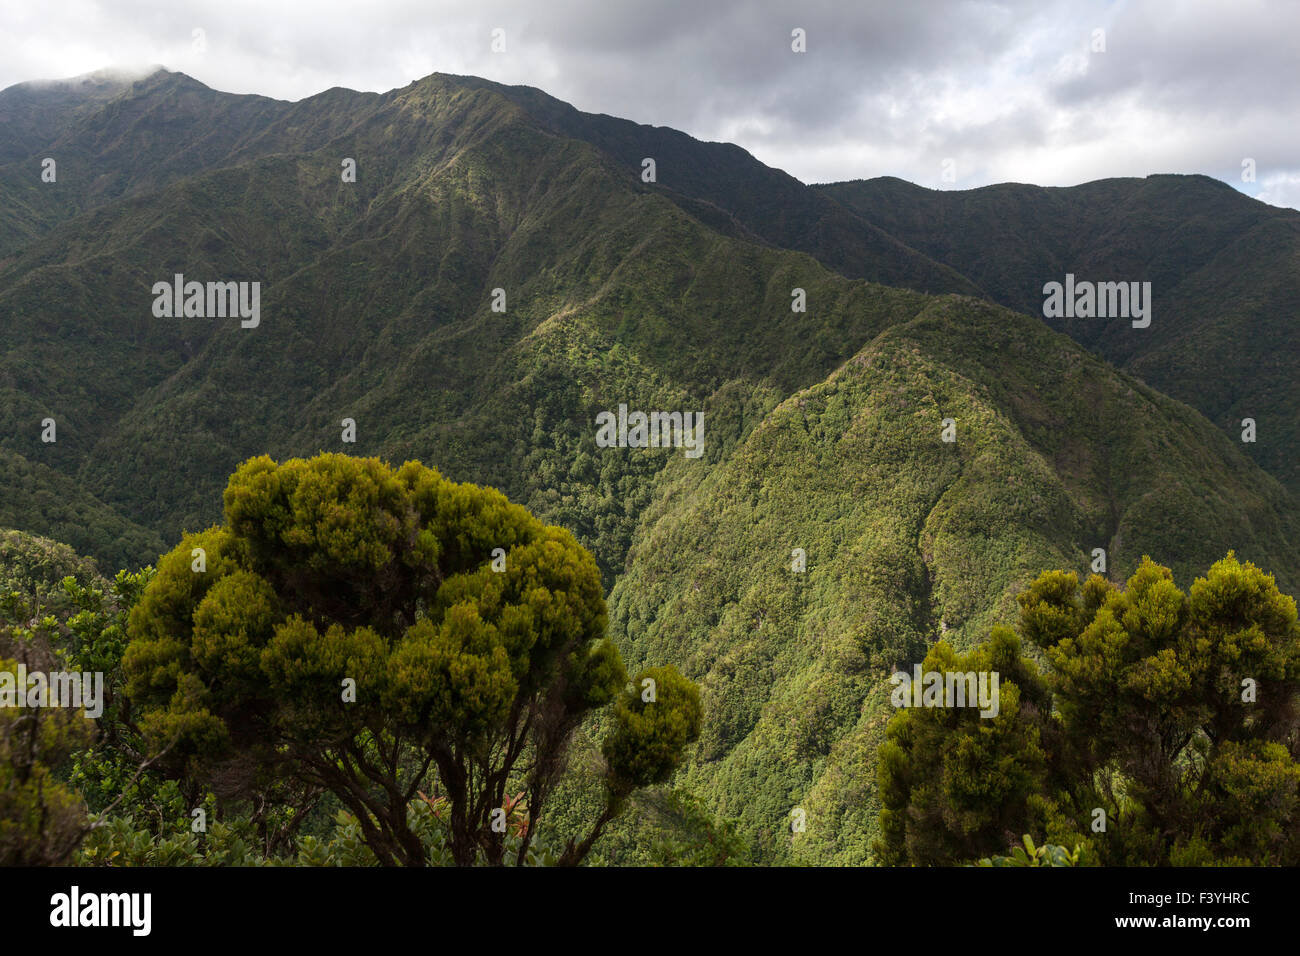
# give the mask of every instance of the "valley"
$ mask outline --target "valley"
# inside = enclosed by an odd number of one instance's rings
[[[1300,214],[1263,206],[1201,176],[1115,180],[1058,190],[1012,185],[939,193],[887,179],[809,187],[734,147],[574,109],[533,89],[439,74],[381,95],[334,89],[295,103],[217,92],[164,69],[135,82],[49,90],[0,91],[0,192],[5,197],[0,255],[0,526],[53,538],[96,560],[105,575],[153,563],[180,539],[222,521],[222,492],[239,463],[266,453],[277,461],[331,451],[434,466],[450,480],[493,486],[546,522],[566,528],[594,556],[607,597],[610,634],[631,669],[672,664],[702,690],[701,739],[673,785],[737,829],[759,863],[869,864],[879,831],[876,757],[890,713],[890,674],[914,666],[940,637],[965,652],[1017,615],[1016,595],[1045,568],[1086,571],[1102,548],[1110,580],[1124,581],[1147,554],[1171,568],[1182,588],[1230,550],[1274,574],[1283,590],[1300,588],[1294,271]],[[651,813],[612,824],[592,861],[643,862]],[[580,782],[565,792],[556,825],[573,827],[596,799]],[[1098,280],[1095,308],[1077,308],[1075,276]],[[41,183],[39,158],[58,157],[58,182]],[[1242,417],[1259,420],[1259,442],[1240,441]],[[58,442],[41,442],[39,422],[58,420]],[[640,177],[644,157],[656,158],[656,183]],[[1059,309],[1043,303],[1064,276]]]

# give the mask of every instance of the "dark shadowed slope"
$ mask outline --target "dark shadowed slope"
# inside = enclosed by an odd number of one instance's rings
[[[887,178],[818,187],[903,241],[968,276],[998,302],[1041,317],[1044,283],[1063,280],[1067,271],[1089,281],[1150,281],[1154,308],[1150,328],[1134,329],[1128,320],[1064,319],[1047,321],[1114,363],[1202,412],[1236,440],[1240,437],[1244,417],[1256,420],[1259,437],[1244,450],[1297,493],[1300,487],[1300,304],[1300,212],[1259,203],[1216,180],[1201,176],[1152,176],[1145,179],[1108,179],[1065,189],[1010,184],[960,191],[935,191]]]

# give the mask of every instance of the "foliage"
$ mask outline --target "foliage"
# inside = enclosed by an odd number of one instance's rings
[[[937,194],[887,181],[810,189],[729,146],[576,111],[534,90],[434,75],[382,97],[336,89],[299,104],[224,94],[162,70],[136,84],[0,92],[0,115],[12,132],[0,170],[0,296],[9,340],[0,361],[0,524],[50,534],[112,568],[144,566],[185,532],[223,521],[220,492],[238,463],[264,451],[279,461],[338,447],[396,462],[417,457],[463,479],[497,488],[591,552],[610,603],[610,635],[634,670],[672,662],[700,686],[700,744],[674,786],[761,862],[866,864],[880,835],[876,761],[890,711],[883,687],[892,668],[919,661],[940,637],[961,653],[1015,611],[1015,597],[1043,567],[1084,568],[1100,546],[1116,581],[1134,572],[1143,553],[1161,554],[1182,580],[1233,547],[1293,589],[1300,581],[1300,506],[1249,455],[1286,479],[1295,424],[1292,327],[1263,320],[1294,311],[1295,218],[1193,177],[1114,180],[1063,191],[1014,186]],[[96,811],[117,796],[171,725],[221,750],[291,708],[272,702],[248,717],[204,711],[203,695],[244,699],[266,690],[260,647],[230,637],[245,609],[305,647],[318,639],[343,661],[390,653],[384,623],[329,619],[357,588],[297,597],[325,603],[320,620],[280,621],[286,593],[310,582],[267,578],[251,565],[269,558],[239,551],[218,594],[174,647],[157,638],[161,702],[150,704],[152,745],[138,737],[138,707],[115,693],[116,738],[72,757],[76,785]],[[228,755],[209,778],[181,777],[190,807],[215,788],[224,820],[249,815],[266,856],[287,855],[299,833],[326,840],[338,809],[322,783],[275,775],[260,754]],[[1063,326],[1082,348],[1044,326],[1037,292],[1064,255],[1081,277],[1157,278],[1157,317],[1139,337],[1122,322]],[[180,271],[189,278],[261,281],[263,323],[252,331],[231,320],[150,320],[143,290]],[[687,461],[677,451],[596,448],[592,415],[621,404],[706,412],[705,456]],[[592,782],[580,800],[565,778],[547,805],[577,849],[609,806],[602,743],[615,709],[590,708]],[[647,844],[690,845],[699,828],[687,813],[655,817],[683,830],[651,836],[627,812],[609,821],[592,860],[647,862]],[[154,765],[129,788],[128,813],[152,834],[163,824]],[[129,600],[87,618],[111,670]],[[476,661],[487,727],[510,683],[492,660]],[[1265,753],[1223,753],[1223,774],[1284,771]],[[59,139],[60,188],[43,189],[29,171]],[[1086,351],[1091,347],[1211,416],[1214,424]],[[282,668],[274,678],[320,689],[334,658],[309,675]],[[63,622],[65,591],[46,582],[39,605]],[[1261,442],[1243,447],[1234,430],[1243,414],[1260,419]],[[340,183],[338,156],[365,156],[357,183]],[[356,614],[380,614],[410,598],[398,588]],[[659,185],[639,182],[643,156],[659,156]],[[386,808],[399,832],[409,780]],[[492,313],[485,290],[507,289],[507,312]],[[957,420],[956,444],[935,440],[944,417]],[[342,418],[357,421],[356,445],[339,443]],[[790,572],[792,548],[808,552],[808,573]],[[58,442],[40,441],[45,416],[57,418]],[[809,312],[791,313],[792,289],[806,290]],[[791,833],[792,809],[808,812],[808,831]]]
[[[94,728],[80,711],[36,706],[5,706],[0,706],[0,865],[54,865],[67,862],[87,831],[86,813],[80,797],[59,778],[59,771],[74,751],[88,743]],[[0,652],[0,677],[16,680],[20,663],[31,670],[49,671],[53,656],[45,644],[31,635],[9,633]]]
[[[1087,865],[1087,855],[1084,845],[1077,846],[1072,851],[1058,845],[1046,844],[1036,847],[1029,835],[1025,834],[1023,838],[1023,847],[1017,846],[1012,848],[1009,855],[1001,855],[983,858],[975,865],[989,867],[1067,867]]]
[[[930,659],[926,665],[945,672],[978,664],[1003,670],[1001,715],[989,722],[948,707],[901,711],[890,723],[888,741],[881,753],[882,835],[878,851],[883,862],[925,864],[957,862],[1004,846],[1007,832],[1044,831],[1052,842],[1085,847],[1089,857],[1104,865],[1191,865],[1250,862],[1259,865],[1296,865],[1300,860],[1300,629],[1294,599],[1279,592],[1273,578],[1230,552],[1183,593],[1169,570],[1145,558],[1122,590],[1096,574],[1081,584],[1074,572],[1045,572],[1019,596],[1021,635],[1044,654],[1048,667],[1040,683],[1009,630],[995,630],[982,661]]]
[[[93,568],[65,546],[13,532],[0,533],[0,696],[0,861],[0,865],[51,865],[68,862],[89,827],[81,796],[66,783],[66,771],[75,754],[88,747],[94,737],[94,725],[79,709],[42,706],[17,699],[19,673],[48,673],[65,668],[67,620],[83,590],[76,576],[90,582],[96,578]]]
[[[919,663],[939,639],[963,652],[1017,612],[1016,595],[1045,567],[1086,568],[1100,546],[1116,579],[1135,570],[1145,549],[1176,555],[1175,573],[1188,575],[1212,562],[1283,502],[1247,482],[1249,466],[1229,448],[1216,458],[1220,438],[1191,412],[1132,385],[1029,319],[954,298],[935,303],[904,326],[886,330],[829,378],[774,407],[713,469],[693,470],[686,461],[671,462],[659,477],[659,492],[636,532],[626,570],[610,591],[611,631],[630,663],[675,660],[700,687],[705,714],[700,746],[678,785],[697,794],[711,813],[734,821],[760,861],[854,865],[872,862],[872,843],[880,837],[876,763],[890,709],[887,690],[890,671]],[[1294,547],[1278,526],[1238,552],[1285,569],[1300,566]],[[957,424],[957,442],[940,441],[940,422],[950,416]],[[792,834],[790,815],[798,807],[808,816],[807,831]],[[807,572],[792,570],[795,547],[806,553]]]
[[[1300,463],[1293,451],[1300,436],[1300,389],[1293,362],[1279,358],[1300,353],[1300,334],[1293,323],[1276,323],[1274,316],[1294,314],[1300,303],[1296,264],[1300,253],[1300,212],[1252,200],[1217,179],[1201,175],[1154,175],[1143,178],[1106,179],[1062,189],[1009,183],[968,190],[930,190],[890,177],[815,187],[908,245],[968,278],[997,303],[1031,315],[1042,315],[1042,286],[1071,272],[1081,281],[1150,281],[1155,303],[1151,327],[1135,332],[1127,318],[1050,319],[1048,323],[1152,386],[1200,411],[1239,445],[1244,416],[1255,419],[1261,429],[1258,441],[1243,448],[1294,493],[1300,490]]]
[[[91,833],[76,861],[82,866],[333,866],[354,867],[379,866],[379,861],[368,845],[357,818],[341,809],[331,822],[331,829],[323,836],[302,834],[286,849],[268,854],[262,852],[260,835],[250,818],[238,816],[196,829],[192,817],[183,813],[159,826],[141,826],[129,815],[116,815]],[[455,865],[449,846],[449,808],[443,800],[422,797],[408,807],[408,825],[429,851],[424,863],[431,866]],[[558,854],[536,836],[524,852],[522,866],[554,866]],[[511,814],[512,826],[506,841],[509,852],[519,851],[526,828],[526,816]]]
[[[652,806],[657,818],[657,834],[649,853],[653,863],[660,866],[744,866],[752,863],[748,846],[739,833],[733,820],[716,821],[701,805],[699,799],[687,792],[673,790],[667,793]]]
[[[525,793],[528,821],[511,860],[524,861],[545,802],[562,774],[569,739],[585,715],[612,702],[627,680],[619,653],[605,637],[605,608],[596,564],[567,531],[543,524],[496,491],[448,481],[414,461],[395,471],[378,460],[326,455],[277,464],[266,456],[248,460],[232,477],[225,493],[226,525],[188,536],[160,564],[130,618],[131,643],[124,657],[128,697],[144,711],[140,724],[153,743],[178,742],[166,763],[173,772],[208,782],[220,794],[250,796],[284,778],[329,791],[355,818],[370,849],[383,864],[428,863],[430,847],[408,818],[411,801],[435,779],[449,806],[445,839],[457,864],[506,862],[507,831],[492,824],[513,793]],[[578,863],[633,789],[666,780],[699,730],[698,693],[670,667],[637,675],[658,682],[656,702],[620,700],[606,745],[608,802],[586,839],[568,843],[560,862]]]

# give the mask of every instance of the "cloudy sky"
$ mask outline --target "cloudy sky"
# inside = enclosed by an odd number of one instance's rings
[[[58,4],[6,2],[0,9],[0,87],[29,79],[66,77],[105,67],[161,63],[218,89],[298,99],[334,86],[382,92],[434,72],[463,73],[538,87],[581,108],[680,129],[702,139],[731,141],[809,183],[893,175],[933,188],[967,188],[1005,180],[1053,185],[1159,172],[1206,173],[1275,205],[1300,206],[1300,4],[1291,0],[1002,0],[679,0],[545,0],[541,2],[373,0],[346,2],[67,0]],[[791,50],[794,29],[806,32],[806,53]],[[504,51],[493,51],[493,30],[503,30]],[[1254,160],[1255,181],[1242,181],[1246,160]]]

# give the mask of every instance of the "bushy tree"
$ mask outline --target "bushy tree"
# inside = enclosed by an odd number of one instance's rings
[[[1003,674],[1002,714],[994,721],[939,708],[904,711],[894,717],[880,755],[883,837],[876,851],[888,863],[952,863],[999,851],[1025,832],[1043,832],[1054,844],[1087,848],[1087,859],[1110,865],[1239,863],[1293,866],[1300,862],[1300,631],[1294,599],[1279,592],[1272,576],[1230,553],[1183,593],[1168,570],[1146,558],[1122,589],[1094,574],[1081,585],[1075,573],[1045,572],[1019,598],[1019,632],[1046,659],[1045,694],[1033,691],[1034,707],[1025,707],[1025,676],[1033,665],[1019,658],[1010,684]],[[989,665],[1015,641],[1006,630],[994,630]],[[926,665],[944,669],[948,662],[937,658]],[[1017,729],[999,725],[1005,716]]]
[[[607,615],[595,560],[565,530],[545,525],[492,489],[453,483],[415,461],[395,470],[380,461],[332,454],[278,464],[265,456],[246,461],[231,478],[224,496],[225,524],[189,536],[165,556],[131,616],[124,666],[129,696],[142,712],[141,727],[154,742],[173,741],[168,770],[208,782],[220,796],[245,796],[287,778],[330,791],[357,822],[363,840],[381,864],[422,865],[437,856],[410,817],[416,796],[445,801],[447,844],[455,864],[525,862],[547,799],[564,770],[571,736],[586,716],[613,703],[612,729],[604,745],[608,799],[589,836],[562,849],[561,862],[577,863],[634,788],[666,780],[699,730],[698,693],[671,668],[650,670],[629,682],[616,647],[604,636]],[[507,824],[507,801],[523,821],[514,832]]]
[[[93,723],[79,710],[15,705],[0,706],[0,865],[54,865],[67,862],[89,830],[86,809],[81,797],[62,780],[59,772],[76,750],[87,745],[94,735]],[[55,658],[47,644],[30,633],[20,635],[8,634],[0,642],[0,674],[10,675],[10,682],[20,673],[19,663],[30,671],[53,671]]]
[[[76,640],[70,621],[81,620],[82,602],[100,580],[92,563],[78,557],[71,549],[50,540],[13,531],[0,531],[0,683],[0,791],[0,865],[51,865],[68,862],[91,826],[84,801],[66,779],[77,755],[95,740],[95,722],[86,718],[83,710],[49,707],[18,699],[20,673],[47,674],[76,667],[69,645]]]
[[[909,862],[931,864],[972,859],[1004,844],[1004,833],[1015,830],[1028,813],[1031,800],[1046,785],[1048,757],[1043,748],[1041,714],[1050,707],[1050,695],[1033,662],[1022,657],[1018,636],[1006,628],[996,628],[987,643],[962,656],[943,641],[937,642],[924,659],[923,672],[998,672],[999,711],[995,717],[983,718],[975,707],[901,708],[890,721],[878,761],[882,837],[875,849],[879,862],[893,866]]]
[[[112,583],[103,579],[92,565],[65,546],[33,535],[0,531],[0,675],[16,696],[19,663],[31,673],[74,672],[103,675],[101,710],[93,720],[81,709],[41,706],[19,706],[7,696],[0,710],[0,861],[10,864],[94,863],[114,856],[110,850],[101,858],[87,859],[83,839],[99,845],[126,820],[108,814],[156,816],[163,782],[148,770],[150,761],[121,692],[121,657],[126,645],[126,616],[153,571],[120,572]],[[177,815],[188,819],[188,811],[177,807]]]

